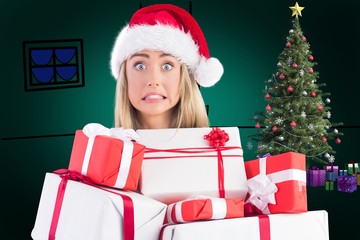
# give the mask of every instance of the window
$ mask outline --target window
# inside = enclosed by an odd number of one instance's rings
[[[25,84],[25,91],[45,90],[52,89],[75,87],[82,87],[85,85],[84,76],[83,51],[83,43],[81,39],[76,40],[62,40],[40,41],[25,41],[23,44]]]

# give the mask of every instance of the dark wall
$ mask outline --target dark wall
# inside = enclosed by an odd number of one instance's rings
[[[30,233],[34,224],[45,173],[68,166],[74,131],[91,122],[98,122],[110,128],[113,124],[113,103],[115,82],[110,74],[109,59],[113,41],[121,27],[125,25],[141,2],[131,0],[94,2],[65,0],[59,1],[36,0],[32,1],[20,0],[0,3],[1,55],[0,61],[1,73],[0,101],[1,105],[0,132],[0,159],[3,167],[0,228],[2,239],[30,239]],[[198,21],[207,38],[211,54],[223,63],[225,71],[223,78],[215,87],[201,89],[206,102],[210,107],[209,115],[212,126],[239,126],[245,160],[255,159],[254,149],[247,149],[248,134],[253,132],[254,123],[249,120],[257,110],[262,110],[265,105],[263,94],[264,82],[276,69],[277,59],[286,42],[286,37],[291,27],[291,11],[288,7],[296,3],[292,0],[270,1],[240,1],[234,6],[235,1],[193,1],[192,14]],[[341,166],[352,159],[358,162],[356,149],[360,123],[357,117],[357,100],[360,83],[357,71],[359,65],[358,28],[360,21],[357,14],[360,4],[357,0],[334,1],[336,0],[320,1],[301,0],[298,5],[305,6],[301,23],[304,33],[311,45],[311,49],[318,64],[315,70],[321,72],[319,81],[328,84],[324,90],[331,93],[332,122],[344,122],[342,144],[335,146],[337,163]],[[59,40],[64,39],[82,39],[84,44],[85,87],[29,92],[24,91],[23,41],[46,40]],[[324,209],[329,211],[331,240],[352,237],[355,223],[345,219],[358,216],[360,212],[358,203],[360,191],[350,194],[333,191],[326,191],[322,188],[308,189],[309,210]],[[142,1],[143,6],[163,2],[173,3],[188,9],[189,1]]]

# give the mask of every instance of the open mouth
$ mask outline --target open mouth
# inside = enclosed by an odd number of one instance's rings
[[[143,98],[142,100],[161,100],[166,99],[166,97],[158,94],[154,94],[156,95],[149,95]]]

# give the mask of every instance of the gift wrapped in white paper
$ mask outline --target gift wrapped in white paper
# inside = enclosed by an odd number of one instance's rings
[[[213,128],[196,128],[162,129],[136,130],[140,138],[139,143],[146,145],[140,180],[140,190],[142,194],[162,202],[168,204],[183,200],[200,196],[204,196],[219,197],[220,188],[220,182],[223,181],[223,187],[224,197],[229,198],[245,198],[247,192],[246,177],[243,158],[243,150],[241,146],[239,129],[236,127],[221,127],[219,131],[225,131],[228,135],[229,139],[221,149],[222,163],[219,163],[219,158],[217,149],[210,145],[208,140],[204,139],[204,136],[212,132]],[[222,173],[224,179],[220,179]]]
[[[241,239],[252,240],[260,240],[264,239],[279,240],[329,240],[328,219],[328,213],[324,210],[319,210],[302,213],[268,214],[269,222],[268,226],[263,225],[260,231],[260,217],[251,217],[195,222],[181,224],[169,225],[164,228],[160,240],[237,240]]]
[[[124,240],[124,212],[123,199],[118,193],[125,195],[131,198],[133,205],[133,209],[134,219],[133,223],[135,240],[158,240],[160,230],[163,223],[166,210],[166,205],[137,193],[133,192],[110,189],[111,192],[92,186],[72,180],[68,180],[65,190],[56,230],[56,240],[77,240],[81,239],[92,240]],[[59,175],[51,173],[47,173],[45,179],[40,200],[34,228],[33,229],[31,235],[34,240],[48,240],[56,199],[57,201],[58,187],[62,179]]]

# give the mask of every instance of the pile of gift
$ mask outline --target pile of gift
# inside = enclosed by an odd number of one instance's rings
[[[353,162],[355,161],[351,161],[344,165],[346,166],[342,169],[339,169],[339,166],[337,166],[332,163],[328,164],[321,169],[315,166],[313,166],[307,170],[307,185],[311,187],[325,187],[326,190],[334,190],[335,188],[340,192],[346,192],[351,193],[357,190],[357,188],[360,184],[360,172],[359,163]]]
[[[307,211],[305,155],[292,152],[250,160],[244,162],[238,127],[143,130],[134,131],[129,129],[114,128],[108,129],[99,124],[89,124],[76,132],[68,169],[60,169],[46,174],[34,227],[31,235],[34,240],[42,239],[137,240],[248,239],[272,240],[277,239],[304,239],[329,240],[328,217],[326,210]]]

